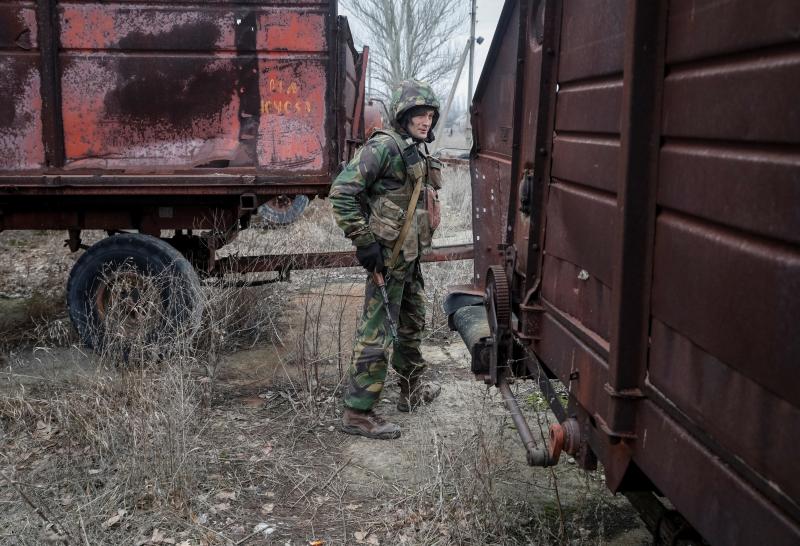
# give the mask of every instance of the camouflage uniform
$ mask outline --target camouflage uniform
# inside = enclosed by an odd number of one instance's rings
[[[432,231],[427,221],[424,200],[428,192],[421,192],[411,227],[395,265],[389,264],[393,247],[403,223],[415,183],[409,171],[402,147],[414,146],[423,158],[425,186],[438,186],[438,177],[431,175],[440,164],[428,156],[424,144],[411,139],[399,122],[404,112],[415,106],[429,106],[436,109],[432,130],[438,115],[438,102],[429,86],[420,82],[404,82],[392,97],[393,130],[375,133],[357,153],[332,184],[329,196],[338,224],[358,248],[378,241],[382,246],[384,261],[388,268],[385,277],[391,312],[397,326],[398,338],[394,344],[391,360],[392,365],[401,376],[408,378],[419,375],[424,368],[420,347],[425,321],[425,302],[424,285],[419,260],[420,254],[430,246]],[[387,373],[387,352],[392,343],[381,293],[369,274],[366,284],[364,306],[350,367],[344,402],[347,407],[359,410],[370,410],[380,395]],[[434,139],[430,131],[427,141]],[[362,207],[369,209],[366,216]]]

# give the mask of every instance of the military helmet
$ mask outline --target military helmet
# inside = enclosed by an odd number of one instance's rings
[[[410,109],[419,106],[423,106],[430,107],[435,109],[433,120],[431,126],[431,130],[435,127],[439,117],[439,112],[440,104],[433,90],[429,84],[418,80],[404,80],[393,90],[390,105],[390,115],[394,116],[391,121],[394,128],[404,130],[402,118]],[[432,140],[432,132],[428,140]]]

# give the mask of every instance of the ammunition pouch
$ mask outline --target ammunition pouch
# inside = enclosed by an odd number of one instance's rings
[[[369,226],[373,234],[379,242],[390,247],[395,244],[406,221],[408,207],[416,184],[421,179],[424,191],[420,196],[424,203],[417,202],[406,237],[402,242],[403,259],[409,262],[418,258],[420,251],[424,252],[430,248],[434,231],[438,227],[441,215],[437,189],[441,188],[441,173],[442,163],[436,158],[421,155],[415,143],[410,139],[405,139],[393,131],[381,130],[375,132],[390,135],[399,148],[406,168],[406,181],[402,187],[374,197],[369,202],[370,213]]]

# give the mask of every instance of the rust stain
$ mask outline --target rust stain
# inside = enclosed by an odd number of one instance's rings
[[[282,13],[274,12],[262,14],[259,18],[258,46],[260,50],[279,51],[287,50],[292,51],[323,51],[327,49],[325,26],[325,18],[324,14],[306,13],[300,13],[296,11]]]
[[[201,46],[194,40],[184,40],[172,33],[175,28],[201,24],[214,26],[214,49],[221,51],[236,51],[236,28],[243,20],[243,14],[229,9],[206,6],[191,10],[181,10],[171,6],[161,7],[133,8],[101,6],[89,4],[66,4],[62,9],[62,46],[66,49],[92,49],[96,50],[123,49],[201,50]],[[290,11],[253,6],[257,34],[256,47],[258,51],[325,51],[327,47],[326,17],[324,13],[306,9]],[[198,39],[203,40],[203,36],[198,34]]]
[[[0,56],[0,95],[5,98],[4,103],[0,109],[0,169],[33,169],[41,167],[44,162],[44,150],[42,140],[40,77],[35,58]]]
[[[60,35],[61,47],[65,49],[104,49],[108,40],[116,34],[115,25],[115,19],[112,12],[92,5],[63,5],[60,21],[61,34]]]
[[[62,86],[66,151],[69,169],[96,167],[152,170],[179,167],[258,166],[281,170],[317,171],[325,166],[325,92],[327,84],[325,61],[268,59],[258,53],[262,51],[291,52],[324,51],[327,46],[326,15],[320,12],[263,8],[232,10],[207,7],[190,11],[150,7],[141,10],[85,4],[64,6],[62,16],[62,44],[65,49]]]
[[[105,98],[105,109],[109,116],[134,123],[160,122],[165,121],[179,130],[188,126],[198,117],[208,116],[220,111],[230,100],[230,91],[236,78],[233,63],[215,62],[213,57],[201,59],[173,57],[155,59],[148,56],[126,55],[116,60],[117,88]],[[167,42],[183,39],[197,41],[202,50],[213,50],[218,34],[216,25],[199,22],[175,27],[170,31],[156,36]],[[133,44],[145,37],[140,33],[131,33],[119,42],[124,49],[127,43]]]
[[[14,49],[18,51],[26,51],[38,48],[38,43],[36,15],[35,9],[31,7],[12,4],[10,5],[0,5],[0,47]]]
[[[297,170],[317,170],[323,168],[324,144],[320,136],[325,134],[325,110],[324,105],[326,82],[325,68],[321,63],[308,61],[280,62],[260,60],[262,111],[259,130],[259,165]]]

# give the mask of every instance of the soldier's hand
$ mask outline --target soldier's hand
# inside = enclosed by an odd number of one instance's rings
[[[369,272],[378,272],[383,273],[385,269],[381,244],[374,242],[370,243],[370,244],[356,248],[356,256],[360,264]]]

